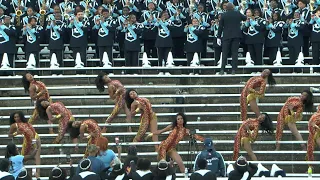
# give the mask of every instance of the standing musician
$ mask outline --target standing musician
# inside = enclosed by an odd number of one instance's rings
[[[221,12],[221,8],[222,2],[221,4],[220,0],[210,0],[208,3],[208,7],[207,11],[211,16],[212,17],[216,17],[214,16],[218,15],[219,12]]]
[[[144,3],[142,8],[143,10],[147,10],[149,9],[148,6],[151,2],[152,3],[155,5],[155,9],[153,9],[159,12],[166,10],[166,7],[163,1],[159,0],[144,0]]]
[[[139,58],[139,53],[141,50],[140,45],[140,41],[139,36],[142,34],[143,26],[142,24],[138,24],[136,20],[136,15],[132,14],[131,14],[128,19],[129,20],[125,21],[123,30],[121,31],[125,33],[124,49],[125,51],[125,60],[126,65],[124,66],[130,66],[128,67],[134,66],[138,66],[139,64],[138,60],[139,62],[138,56]],[[136,70],[129,70],[129,74],[131,72],[136,73]]]
[[[72,16],[74,16],[75,8],[78,5],[73,1],[75,0],[64,0],[64,2],[61,2],[59,5],[61,13],[64,17],[65,20],[70,20],[68,19]]]
[[[272,18],[272,14],[275,13],[281,14],[280,15],[280,19],[285,20],[286,20],[287,16],[286,18],[285,12],[282,9],[278,8],[278,1],[276,0],[270,0],[270,8],[264,11],[264,18],[268,20],[268,19]]]
[[[43,29],[41,26],[37,25],[37,22],[35,17],[32,17],[28,19],[28,24],[23,26],[23,31],[22,35],[24,36],[25,43],[25,47],[26,59],[28,60],[30,56],[30,54],[34,54],[34,55],[36,62],[36,66],[39,67],[40,67],[39,55],[40,47],[40,34]]]
[[[85,20],[83,11],[78,11],[75,17],[71,19],[70,23],[68,27],[69,28],[71,29],[71,33],[70,46],[72,48],[73,54],[73,58],[76,59],[76,54],[79,53],[80,53],[82,63],[83,62],[84,62],[84,66],[87,66],[86,54],[87,44],[88,46],[87,38],[87,34],[89,26],[89,21]]]
[[[0,64],[2,64],[3,57],[4,53],[7,53],[9,64],[12,67],[14,67],[14,58],[17,51],[16,44],[16,38],[17,36],[16,29],[10,22],[12,17],[5,15],[3,21],[4,22],[0,21]]]
[[[311,30],[309,23],[311,19],[311,15],[312,13],[307,6],[307,1],[305,0],[299,0],[298,3],[298,7],[297,11],[299,12],[300,16],[300,20],[305,24],[302,28],[303,40],[303,53],[304,57],[309,57],[310,38]]]
[[[129,17],[129,11],[130,11],[129,7],[125,6],[124,8],[123,6],[122,13],[123,14],[118,17],[117,31],[118,29],[117,40],[119,44],[120,57],[123,58],[124,56],[124,45],[125,33],[121,31],[124,29],[124,24],[127,20]]]
[[[65,33],[66,24],[64,23],[63,18],[60,12],[54,14],[50,14],[48,17],[49,19],[48,24],[46,29],[49,31],[50,35],[48,48],[50,51],[50,57],[52,57],[52,55],[54,52],[57,58],[57,63],[61,66],[63,67],[63,54],[64,46],[63,37]],[[56,74],[62,74],[62,71],[57,71]]]
[[[101,66],[103,66],[102,59],[103,61],[103,56],[104,52],[106,52],[108,56],[109,60],[113,65],[113,46],[115,34],[116,25],[117,25],[115,20],[110,16],[110,14],[109,10],[105,9],[102,10],[102,15],[100,15],[100,18],[95,20],[95,25],[93,28],[93,33],[95,33],[98,35],[97,40],[97,45],[99,49],[100,65]]]
[[[10,11],[9,9],[10,15],[14,18],[21,19],[22,17],[25,13],[27,9],[27,8],[25,0],[12,0],[10,4],[11,5],[10,7]]]
[[[297,5],[296,5],[294,0],[280,0],[280,4],[277,0],[276,3],[277,3],[279,8],[283,10],[284,10],[284,15],[285,13],[286,18],[292,18],[294,13],[294,11],[297,7]]]
[[[36,18],[36,21],[39,26],[39,20],[37,12],[36,14],[33,8],[32,7],[28,7],[30,8],[27,8],[26,17],[25,15],[22,19],[22,23],[23,25],[27,25],[28,23],[29,18],[33,17]]]
[[[119,12],[116,5],[114,4],[113,0],[103,0],[103,4],[101,6],[105,9],[109,10],[109,13],[111,13],[110,15],[114,18],[118,17],[120,13]]]
[[[44,15],[46,15],[50,14],[54,12],[53,8],[54,4],[53,0],[37,0],[37,4],[35,6],[35,10],[36,12],[40,12],[41,10],[45,10],[44,13],[45,11]]]
[[[4,12],[4,14],[9,15],[10,14],[11,4],[12,0],[0,0],[0,7]]]
[[[120,0],[116,2],[116,8],[121,10],[118,11],[120,12],[118,13],[123,14],[123,11],[121,9],[125,8],[123,7],[127,7],[129,8],[129,12],[132,13],[133,13],[137,14],[139,11],[138,6],[139,8],[139,4],[137,0]]]
[[[184,8],[180,2],[179,4],[179,0],[171,0],[166,3],[168,14],[169,12],[170,19],[172,23],[173,28],[172,26],[171,34],[173,42],[173,47],[172,51],[174,59],[175,58],[181,58],[185,57],[184,55],[184,51],[185,35],[183,31],[184,31],[184,24],[186,21],[186,13],[184,10]]]
[[[155,10],[156,6],[153,2],[149,2],[151,3],[148,3],[148,10],[143,11],[143,13],[141,17],[140,22],[142,22],[144,26],[144,28],[142,36],[144,43],[144,52],[146,52],[148,57],[156,57],[157,55],[157,51],[155,45],[157,33],[157,29],[155,25],[156,20],[159,18],[159,12]]]
[[[79,5],[85,9],[84,15],[86,16],[84,17],[91,18],[89,19],[93,18],[93,17],[96,12],[98,7],[98,2],[97,4],[96,0],[82,0],[84,1],[80,1]]]
[[[313,56],[312,63],[314,65],[319,65],[320,63],[319,55],[320,43],[320,9],[319,7],[315,10],[315,14],[311,17],[310,25],[312,26],[311,35],[312,51],[312,58]],[[319,68],[314,68],[314,72],[319,72]]]

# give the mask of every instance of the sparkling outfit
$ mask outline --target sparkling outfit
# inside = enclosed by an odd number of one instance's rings
[[[241,120],[244,121],[247,119],[247,105],[251,100],[255,100],[257,98],[263,98],[265,93],[266,85],[266,83],[264,79],[260,76],[256,77],[253,77],[248,80],[245,86],[242,91],[240,99],[241,116]],[[254,90],[257,88],[261,88],[260,89],[259,91]]]
[[[314,154],[313,152],[316,144],[316,140],[320,137],[320,133],[313,125],[313,124],[319,126],[320,128],[320,111],[318,106],[318,111],[316,113],[312,115],[309,121],[308,127],[309,133],[308,139],[307,152],[307,160],[310,161],[314,161]]]
[[[96,144],[98,139],[101,135],[101,130],[96,121],[92,119],[88,119],[88,120],[83,121],[81,125],[81,126],[85,126],[88,134],[90,135],[90,138],[88,140],[87,147],[92,144]],[[87,158],[88,154],[87,148],[85,152],[85,158],[86,156]]]
[[[30,87],[32,85],[36,87],[36,94],[43,91],[43,90],[47,91],[39,97],[38,96],[37,100],[44,100],[42,99],[49,101],[50,103],[52,102],[48,91],[44,83],[40,81],[33,81],[30,83]],[[36,119],[37,119],[39,115],[37,110],[36,108],[33,112],[33,113],[28,122],[32,124],[33,124]]]
[[[69,121],[73,121],[74,119],[70,110],[65,107],[63,103],[59,102],[54,103],[50,104],[50,106],[55,115],[59,115],[60,114],[64,116],[59,119],[59,131],[58,135],[54,141],[52,142],[55,144],[59,144],[64,136],[66,132],[68,127],[68,123]]]
[[[188,132],[187,134],[187,129],[184,127],[180,127],[176,126],[170,133],[166,140],[162,141],[159,146],[158,153],[158,160],[166,159],[166,154],[176,150],[176,146],[185,136],[189,136]],[[201,136],[194,134],[196,135],[193,135],[195,139],[200,141],[204,141],[204,138]]]
[[[25,156],[26,155],[30,154],[30,153],[33,148],[36,148],[36,144],[32,144],[32,140],[34,139],[36,140],[40,140],[40,138],[33,127],[30,123],[25,123],[19,122],[21,123],[15,123],[15,125],[17,129],[17,131],[22,132],[20,133],[24,136],[23,141],[23,143],[21,151],[21,155]]]
[[[124,107],[125,103],[125,93],[126,91],[124,87],[121,83],[120,81],[116,80],[112,80],[109,84],[109,85],[113,85],[114,86],[116,90],[121,91],[118,93],[116,93],[121,95],[117,95],[116,98],[115,106],[113,110],[110,115],[109,114],[108,120],[110,120],[110,122],[117,116],[121,108],[122,109]]]
[[[258,135],[259,127],[260,122],[256,119],[252,119],[250,118],[245,121],[244,120],[238,131],[235,138],[234,149],[233,156],[233,160],[237,160],[239,155],[240,147],[243,146],[244,142],[248,142],[253,143],[256,139]],[[251,131],[248,131],[249,130]]]
[[[151,121],[157,121],[157,117],[155,113],[152,110],[151,104],[148,99],[144,98],[136,98],[135,101],[136,101],[142,106],[141,110],[140,121],[140,126],[138,131],[137,134],[133,140],[133,142],[140,142],[145,134],[149,126]],[[131,111],[136,111],[132,109],[131,109]]]
[[[277,121],[276,136],[276,142],[281,141],[284,125],[290,123],[288,122],[294,123],[301,120],[302,118],[303,106],[304,106],[302,101],[301,101],[300,97],[289,97],[278,115]],[[289,104],[293,106],[293,110],[291,112],[288,108]],[[295,114],[296,112],[296,116],[295,118]],[[295,109],[295,113],[294,111]]]

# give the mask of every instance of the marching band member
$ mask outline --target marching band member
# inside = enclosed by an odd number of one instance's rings
[[[303,36],[302,31],[303,27],[305,24],[304,22],[300,20],[300,15],[298,11],[297,10],[294,14],[294,19],[288,19],[285,27],[289,28],[288,29],[288,42],[289,56],[289,60],[290,60],[288,64],[290,65],[294,65],[297,59],[303,45]]]
[[[35,6],[35,10],[36,12],[40,12],[41,10],[45,10],[45,15],[47,15],[53,13],[53,7],[54,5],[53,0],[37,0],[37,2]]]
[[[217,37],[219,25],[219,21],[221,18],[221,13],[217,15],[217,19],[211,21],[211,34],[213,35],[213,39],[214,55],[214,59],[213,66],[216,66],[218,61],[220,60],[221,52],[222,52],[222,48],[221,46],[217,44]]]
[[[153,3],[155,7],[154,10],[158,11],[159,12],[166,10],[166,7],[163,1],[161,0],[145,0],[142,8],[143,10],[147,10],[149,9],[148,7],[150,3]]]
[[[287,17],[285,18],[289,18],[289,19],[293,17],[294,11],[297,7],[297,5],[296,5],[294,0],[280,0],[280,3],[277,1],[278,4],[280,9],[284,10],[284,15]]]
[[[47,26],[47,30],[49,30],[50,36],[49,41],[48,48],[50,51],[50,57],[52,57],[52,54],[55,53],[55,56],[56,54],[58,64],[62,67],[64,66],[63,60],[63,56],[64,46],[63,37],[65,33],[66,24],[64,22],[60,12],[56,13],[54,15],[50,14],[48,18],[51,19],[47,22],[49,22]],[[53,74],[62,74],[62,71],[57,71]]]
[[[255,63],[253,64],[258,65],[262,65],[263,61],[262,53],[264,40],[264,35],[263,31],[265,27],[265,21],[259,21],[259,19],[255,19],[252,9],[247,9],[246,13],[247,19],[244,30],[246,35],[245,39],[245,43],[246,43],[248,47],[248,52],[249,50],[252,59]]]
[[[125,6],[124,8],[123,6],[122,13],[123,14],[118,17],[118,26],[117,28],[118,32],[117,36],[117,40],[119,44],[120,57],[123,58],[124,56],[124,45],[125,33],[121,31],[124,29],[124,24],[127,20],[129,16],[129,11],[130,11],[129,7]]]
[[[26,2],[23,0],[12,0],[10,4],[11,4],[9,12],[10,12],[11,17],[17,18],[17,19],[24,15],[27,10]],[[20,12],[22,13],[17,16],[18,12],[20,13]]]
[[[308,6],[307,8],[307,1],[305,0],[299,0],[298,3],[298,7],[300,7],[296,10],[298,11],[300,15],[300,19],[304,24],[303,28],[302,26],[303,44],[303,53],[304,57],[309,57],[310,38],[311,29],[309,23],[311,19],[311,17],[312,11],[311,13]]]
[[[286,20],[285,13],[282,9],[278,8],[278,1],[276,0],[270,0],[270,8],[264,11],[264,18],[267,20],[271,18],[272,18],[272,14],[275,13],[279,13],[280,15],[280,19],[282,20]]]
[[[124,24],[124,28],[123,28],[122,32],[125,32],[124,51],[125,49],[125,66],[131,67],[134,66],[138,66],[139,62],[139,52],[141,51],[140,42],[139,36],[142,34],[143,26],[142,24],[138,24],[136,20],[136,15],[132,14],[131,14],[128,19]],[[129,74],[131,72],[135,73],[137,71],[135,70],[128,70]]]
[[[72,34],[70,40],[70,46],[72,49],[73,53],[73,57],[75,60],[77,52],[78,53],[80,53],[81,59],[84,63],[84,66],[87,66],[86,54],[87,44],[88,46],[87,38],[87,34],[90,23],[84,19],[84,15],[83,11],[78,11],[75,17],[71,19],[70,23],[68,27],[69,28],[71,29]]]
[[[144,52],[146,52],[148,57],[156,57],[157,55],[157,51],[155,45],[156,38],[157,34],[157,29],[155,25],[156,20],[159,18],[159,12],[155,10],[156,6],[153,2],[149,2],[147,8],[148,6],[148,10],[143,11],[140,22],[142,22],[144,26],[144,28],[142,36],[144,43]]]
[[[13,67],[14,67],[14,59],[16,52],[17,54],[16,41],[16,37],[17,35],[15,27],[12,25],[11,24],[11,17],[6,15],[5,15],[2,23],[1,19],[0,22],[0,64],[2,64],[2,61],[4,53],[7,53],[8,58],[10,66]]]
[[[68,19],[72,16],[74,16],[75,8],[78,5],[73,1],[75,0],[64,0],[64,2],[61,2],[59,5],[61,12],[61,13],[64,17],[66,21]]]
[[[312,63],[314,65],[319,65],[320,63],[319,57],[320,41],[320,9],[319,7],[315,10],[315,14],[313,16],[312,14],[311,20],[309,24],[312,26],[311,37],[310,39],[312,44],[312,58],[313,56]],[[314,72],[319,72],[319,68],[314,68]]]
[[[85,17],[90,18],[90,19],[93,18],[94,14],[96,14],[96,13],[98,6],[98,2],[97,4],[96,0],[82,0],[84,1],[80,1],[79,5],[84,9],[85,9],[84,13]]]
[[[102,8],[103,7],[105,9],[109,10],[109,13],[111,13],[110,15],[114,18],[118,17],[119,16],[118,13],[120,14],[118,11],[117,6],[115,5],[113,0],[103,0]]]
[[[222,3],[221,4],[220,0],[210,0],[208,3],[208,7],[207,11],[210,15],[214,17],[221,11],[221,7]]]
[[[39,15],[35,13],[34,9],[32,7],[28,7],[30,8],[27,8],[26,16],[23,17],[22,20],[23,25],[27,25],[28,23],[29,18],[33,17],[36,18],[37,24],[39,24],[39,19],[38,17]]]
[[[158,32],[156,38],[155,46],[157,47],[158,57],[158,66],[165,66],[167,61],[168,55],[171,49],[173,44],[172,39],[171,31],[172,27],[172,24],[170,20],[169,21],[169,16],[167,11],[162,11],[160,14],[160,18],[156,21],[155,26],[158,27]],[[163,72],[160,71],[161,75]]]
[[[202,45],[202,35],[206,28],[200,25],[199,26],[199,22],[197,18],[193,18],[192,20],[192,24],[188,25],[185,26],[184,31],[187,35],[187,40],[185,46],[186,55],[187,59],[187,66],[190,66],[190,64],[192,60],[195,53],[198,53],[199,59],[201,58]]]
[[[2,22],[5,16],[4,11],[4,9],[0,7],[0,22]]]
[[[172,1],[167,1],[166,6],[167,6],[167,10],[169,14],[172,25],[171,34],[173,42],[173,47],[172,51],[174,58],[181,58],[185,57],[184,55],[184,51],[185,35],[183,31],[184,31],[184,26],[183,26],[186,20],[186,15],[183,13],[185,13],[184,8],[180,2],[179,4],[179,0],[170,0]]]
[[[37,25],[37,22],[35,17],[30,17],[28,20],[28,24],[23,26],[23,31],[22,35],[24,36],[25,42],[25,48],[26,58],[28,61],[30,54],[34,54],[34,55],[36,62],[36,66],[39,67],[40,67],[39,55],[40,47],[40,34],[43,29],[41,26]]]
[[[4,14],[9,15],[10,13],[10,9],[12,0],[0,0],[0,7],[4,12]]]
[[[285,22],[280,20],[280,14],[278,13],[274,13],[272,16],[272,18],[268,19],[266,26],[267,33],[267,37],[265,39],[264,49],[269,58],[269,59],[268,63],[265,59],[264,64],[273,65],[274,60],[276,59],[276,55],[278,50],[281,46],[282,37],[283,29],[285,25]]]
[[[121,10],[118,11],[120,12],[118,13],[123,14],[123,11],[121,9],[125,8],[123,7],[127,7],[129,8],[129,12],[132,13],[133,13],[137,14],[139,11],[138,7],[139,7],[138,1],[136,0],[120,0],[116,2],[116,8]]]
[[[113,65],[113,46],[115,34],[116,25],[116,21],[114,21],[110,15],[110,14],[109,10],[105,9],[103,9],[99,19],[96,19],[93,33],[97,33],[98,34],[97,41],[97,45],[99,49],[100,65],[100,66],[104,66],[103,65],[102,61],[104,52],[107,52],[109,60]]]

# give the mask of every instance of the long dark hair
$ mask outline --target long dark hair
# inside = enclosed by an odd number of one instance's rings
[[[15,156],[19,154],[17,150],[17,148],[15,144],[11,142],[9,142],[6,148],[5,158],[10,158],[11,156]]]
[[[125,99],[127,107],[130,109],[131,109],[131,105],[133,102],[135,100],[130,97],[130,92],[133,91],[137,93],[137,91],[133,89],[130,89],[126,91]]]
[[[49,119],[47,114],[46,112],[46,108],[44,108],[41,104],[41,102],[46,101],[48,100],[43,99],[41,100],[37,100],[36,103],[36,108],[39,114],[39,117],[42,119],[47,120]]]
[[[29,92],[30,83],[27,79],[26,76],[27,74],[31,74],[32,76],[32,73],[28,72],[26,72],[22,77],[22,82],[25,92]]]
[[[271,86],[275,85],[276,84],[276,80],[274,79],[272,71],[270,71],[270,73],[267,79],[268,80],[268,84]]]
[[[274,131],[273,127],[273,123],[272,120],[268,114],[266,113],[261,113],[265,115],[265,117],[264,122],[263,120],[260,124],[260,130],[267,132],[269,134],[273,134],[273,129]]]
[[[76,128],[72,126],[72,125],[74,121],[69,121],[68,124],[68,126],[67,126],[69,134],[71,138],[77,138],[79,136],[80,132],[80,127]]]
[[[306,92],[308,94],[306,99],[303,101],[304,107],[304,111],[309,112],[313,112],[313,93],[309,90],[304,90],[302,93]]]
[[[95,81],[96,86],[99,91],[99,92],[103,92],[105,89],[104,84],[105,86],[103,79],[103,77],[107,74],[103,72],[100,72],[96,78]]]
[[[172,123],[172,128],[175,128],[177,125],[177,118],[178,116],[182,116],[183,120],[183,127],[186,127],[187,121],[186,115],[184,113],[180,112],[178,114],[177,112],[175,119]]]
[[[24,112],[18,111],[17,112],[13,112],[10,116],[9,121],[10,125],[14,124],[15,122],[14,118],[15,114],[18,114],[20,118],[21,122],[25,123],[29,122],[28,121],[25,117],[23,113]]]

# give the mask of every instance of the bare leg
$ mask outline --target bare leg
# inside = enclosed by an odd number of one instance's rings
[[[151,121],[149,126],[150,132],[156,132],[158,130],[157,127],[157,118],[153,118]],[[152,137],[152,141],[155,142],[159,141],[158,140],[158,135],[153,135]],[[158,145],[155,145],[155,150],[157,153],[158,147]]]
[[[181,156],[174,150],[172,151],[170,151],[169,155],[178,165],[181,173],[184,173],[185,171],[185,167],[182,160]]]
[[[38,146],[39,148],[35,156],[35,164],[37,165],[41,165],[41,160],[40,156],[41,152],[41,140],[39,139],[37,143],[38,143]],[[37,168],[36,171],[36,178],[40,178],[40,168]]]
[[[126,107],[126,103],[124,106],[124,110],[126,115],[126,121],[127,123],[131,123],[132,121],[131,113],[127,106]],[[132,132],[131,126],[128,126],[128,132]]]
[[[259,117],[261,114],[259,108],[255,99],[253,100],[252,100],[248,103],[250,103],[250,107],[251,111],[255,113],[256,117]]]
[[[252,161],[257,161],[257,158],[255,154],[253,153],[250,142],[246,141],[243,142],[243,147],[247,152],[249,156]]]
[[[72,141],[73,144],[76,144],[74,151],[75,149],[75,152],[78,152],[79,149],[78,144],[78,138],[73,138]]]
[[[319,148],[320,146],[320,139],[319,137],[316,141],[316,142]]]
[[[297,128],[295,123],[293,123],[289,122],[288,125],[289,128],[293,135],[295,136],[296,140],[301,141],[303,141],[303,139]],[[301,144],[302,149],[305,150],[306,150],[306,148],[305,144]]]

